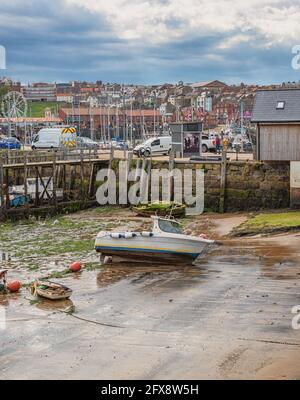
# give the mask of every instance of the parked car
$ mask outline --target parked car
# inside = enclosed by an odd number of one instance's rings
[[[77,148],[82,149],[96,149],[100,148],[100,147],[99,143],[87,137],[77,137],[76,140],[77,144]]]
[[[112,142],[112,145],[114,149],[119,150],[128,150],[129,148],[127,143],[123,141],[115,141],[117,142]]]
[[[216,141],[215,137],[211,137],[211,138],[207,135],[202,135],[202,153],[205,153],[209,151],[215,151],[216,149]]]
[[[15,137],[11,137],[9,138],[5,138],[0,140],[0,149],[14,149],[19,150],[21,149],[21,145],[20,141],[16,138]]]
[[[166,155],[170,154],[172,147],[172,140],[171,136],[168,136],[164,137],[158,137],[149,139],[142,144],[139,145],[135,147],[133,152],[135,155],[149,157],[149,156],[158,155]]]
[[[242,140],[237,140],[232,143],[232,148],[235,152],[238,146],[240,151],[249,152],[249,153],[253,152],[253,147],[251,142],[249,141]]]
[[[243,142],[243,151],[245,152],[249,152],[249,153],[253,152],[253,146],[251,142],[249,141],[245,142]]]

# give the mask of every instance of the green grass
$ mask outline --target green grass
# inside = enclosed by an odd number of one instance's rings
[[[246,222],[243,226],[254,228],[263,228],[267,227],[270,228],[274,228],[295,227],[300,226],[300,212],[290,212],[286,213],[266,214],[261,214],[250,220]]]
[[[52,113],[52,114],[56,115],[59,108],[66,107],[67,105],[66,103],[56,102],[29,102],[28,105],[28,110],[27,112],[29,117],[37,118],[41,117],[45,117],[45,112],[46,108],[50,108]]]

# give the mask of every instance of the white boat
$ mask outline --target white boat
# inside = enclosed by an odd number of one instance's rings
[[[158,261],[162,262],[196,260],[208,246],[215,242],[207,238],[206,235],[194,236],[190,236],[183,234],[179,223],[173,220],[156,217],[152,217],[153,221],[153,228],[151,232],[115,232],[101,231],[97,236],[95,246],[97,252],[101,254],[102,259],[105,257],[111,257],[115,256],[127,259],[132,259],[138,261]]]

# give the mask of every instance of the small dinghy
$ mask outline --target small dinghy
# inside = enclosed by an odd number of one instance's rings
[[[69,288],[61,284],[56,283],[49,281],[42,281],[36,280],[33,284],[31,288],[31,292],[34,296],[38,296],[51,300],[59,300],[68,299],[70,298],[72,294],[72,290]]]

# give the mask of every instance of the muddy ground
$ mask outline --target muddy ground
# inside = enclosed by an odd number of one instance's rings
[[[207,233],[219,241],[194,266],[158,265],[134,264],[115,264],[101,267],[92,246],[95,236],[100,229],[143,229],[149,225],[149,220],[137,218],[128,210],[97,209],[44,221],[1,225],[0,236],[0,267],[9,269],[9,280],[18,279],[27,284],[37,277],[48,276],[71,287],[74,292],[71,301],[53,302],[33,298],[25,286],[19,294],[0,297],[0,379],[134,379],[170,378],[181,379],[300,379],[300,331],[292,328],[292,307],[300,303],[299,279],[300,275],[300,234],[279,235],[265,238],[246,238],[232,239],[227,236],[232,229],[246,220],[248,216],[239,214],[226,216],[207,214],[201,217],[182,220],[187,233]],[[66,274],[65,269],[75,260],[83,261],[85,268],[80,274]]]

